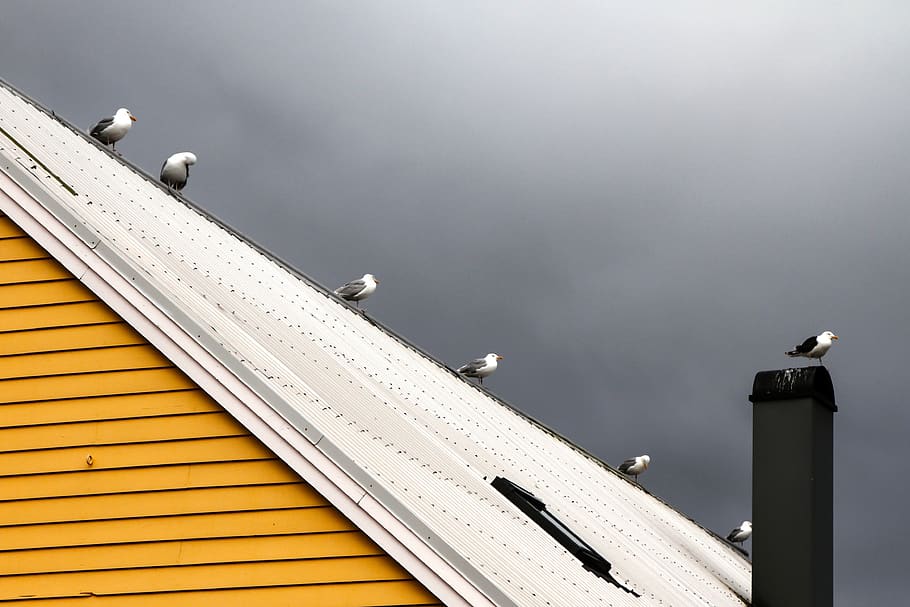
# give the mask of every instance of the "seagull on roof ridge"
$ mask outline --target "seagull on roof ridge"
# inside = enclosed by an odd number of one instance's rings
[[[752,523],[749,521],[743,521],[741,525],[730,532],[726,539],[732,543],[744,543],[752,534]]]
[[[102,119],[90,130],[90,135],[106,145],[111,145],[114,152],[115,150],[115,144],[125,136],[132,126],[132,122],[137,120],[127,108],[119,108],[113,116]]]
[[[800,345],[796,347],[792,350],[785,353],[790,357],[799,357],[814,358],[818,360],[820,365],[822,357],[826,354],[833,344],[833,340],[837,340],[840,338],[831,331],[825,331],[817,336],[808,338]]]
[[[483,384],[483,379],[495,372],[498,366],[498,361],[502,360],[504,357],[495,353],[488,353],[486,356],[472,360],[458,368],[457,372],[466,376],[479,379],[481,384]]]
[[[651,459],[649,455],[642,455],[625,460],[618,468],[621,473],[634,477],[637,483],[639,475],[648,469]]]
[[[374,293],[380,281],[372,274],[367,273],[362,278],[351,281],[334,290],[334,293],[347,301],[354,301],[359,309],[360,304],[359,302],[367,298]]]
[[[160,174],[160,179],[169,189],[173,189],[179,191],[183,189],[187,182],[189,174],[189,166],[196,164],[197,158],[192,152],[179,152],[172,155],[163,163]]]

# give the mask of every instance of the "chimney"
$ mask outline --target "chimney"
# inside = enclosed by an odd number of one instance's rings
[[[753,404],[753,570],[752,606],[757,607],[833,607],[833,415],[837,410],[831,378],[825,366],[758,372],[749,399]]]

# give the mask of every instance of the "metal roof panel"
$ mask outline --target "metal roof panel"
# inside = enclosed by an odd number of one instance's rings
[[[49,210],[260,397],[298,433],[346,471],[376,502],[388,509],[497,604],[534,605],[741,605],[750,596],[751,566],[733,548],[568,441],[461,378],[435,360],[195,208],[164,190],[149,176],[110,153],[7,86],[0,86],[0,152],[7,166],[17,162],[31,192],[42,190]],[[614,577],[643,595],[639,600],[583,569],[580,562],[489,484],[500,475],[535,493],[555,515],[612,564]]]

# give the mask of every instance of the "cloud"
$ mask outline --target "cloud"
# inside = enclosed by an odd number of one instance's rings
[[[200,156],[187,195],[330,287],[368,271],[384,280],[370,313],[452,365],[492,350],[507,355],[490,388],[613,464],[644,451],[655,457],[646,486],[710,528],[724,533],[749,515],[750,406],[746,400],[755,371],[789,365],[782,352],[808,335],[830,328],[842,336],[827,360],[842,408],[837,417],[837,595],[886,605],[905,585],[899,568],[883,566],[894,547],[888,521],[910,507],[910,497],[888,466],[868,467],[868,454],[898,462],[908,455],[902,433],[910,418],[899,396],[910,293],[906,241],[908,46],[905,5],[883,2],[855,6],[822,4],[612,3],[275,3],[224,7],[219,3],[53,3],[7,2],[0,32],[5,78],[78,124],[86,125],[126,103],[141,119],[119,149],[152,173],[176,149],[192,149]],[[99,14],[116,28],[98,33]]]

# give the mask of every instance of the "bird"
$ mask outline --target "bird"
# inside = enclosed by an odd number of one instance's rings
[[[192,152],[180,152],[172,155],[163,163],[160,174],[160,180],[169,188],[179,191],[183,189],[187,182],[189,174],[189,166],[196,164],[197,158]]]
[[[741,544],[751,537],[752,533],[752,523],[749,521],[743,521],[741,525],[730,532],[726,539],[732,543],[739,543]]]
[[[788,357],[802,357],[818,359],[820,365],[822,358],[832,346],[833,340],[837,340],[840,338],[831,331],[825,331],[817,336],[807,338],[801,345],[795,347],[792,351],[785,352]]]
[[[643,455],[628,459],[626,459],[619,467],[619,471],[627,475],[634,476],[636,481],[637,481],[639,475],[648,469],[651,459],[649,455]]]
[[[127,108],[119,108],[113,116],[102,119],[90,130],[90,135],[106,145],[110,144],[115,152],[115,144],[125,136],[132,126],[132,122],[137,120]]]
[[[495,372],[498,366],[498,361],[503,360],[504,357],[495,353],[488,353],[486,356],[472,360],[458,368],[457,372],[466,376],[479,379],[481,384],[483,384],[483,379]]]
[[[354,301],[359,309],[360,304],[359,302],[367,298],[374,293],[380,281],[372,274],[367,273],[362,278],[351,281],[334,290],[334,293],[347,301]]]

